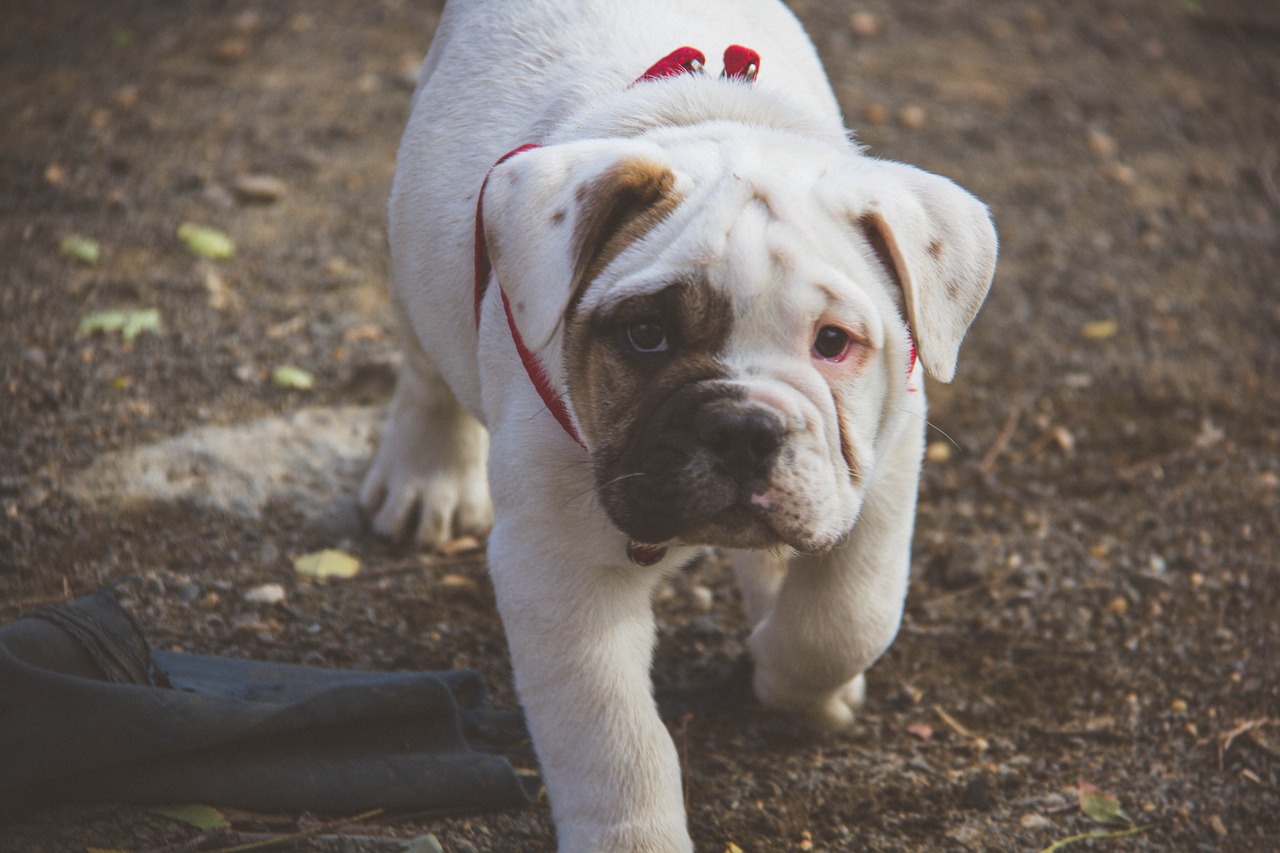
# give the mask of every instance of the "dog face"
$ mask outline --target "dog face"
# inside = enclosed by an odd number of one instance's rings
[[[507,292],[524,339],[539,351],[568,400],[591,453],[598,496],[614,524],[635,541],[818,551],[832,547],[853,524],[880,454],[908,406],[913,337],[923,363],[938,378],[950,380],[961,338],[985,297],[994,265],[995,235],[984,207],[961,189],[937,176],[818,145],[798,152],[794,136],[782,143],[765,130],[745,136],[739,128],[731,140],[674,130],[654,141],[572,143],[524,153],[495,170],[485,200],[487,236],[498,280]]]

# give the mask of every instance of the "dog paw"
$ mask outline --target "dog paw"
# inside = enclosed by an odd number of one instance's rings
[[[420,546],[437,549],[461,535],[486,535],[492,525],[493,513],[485,472],[488,436],[480,425],[464,415],[446,418],[394,402],[371,466],[359,491],[360,505],[375,532],[388,537],[409,537]]]
[[[614,825],[602,830],[557,824],[557,832],[560,836],[559,853],[692,853],[693,847],[682,816],[667,820],[627,822]]]
[[[865,701],[865,677],[861,674],[833,690],[816,691],[800,686],[788,677],[757,668],[752,682],[758,699],[766,706],[792,715],[811,728],[822,731],[832,731],[848,728]]]

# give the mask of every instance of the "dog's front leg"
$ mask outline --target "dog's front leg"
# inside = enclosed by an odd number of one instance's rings
[[[650,595],[658,573],[621,562],[584,561],[584,556],[622,550],[617,542],[596,543],[592,535],[565,529],[563,520],[526,503],[515,519],[501,513],[490,540],[489,557],[499,607],[510,647],[516,683],[550,797],[561,853],[675,853],[693,850],[686,827],[677,754],[653,702],[650,674],[654,629]]]
[[[854,530],[829,553],[793,556],[782,577],[779,558],[768,554],[743,554],[735,559],[737,572],[746,589],[751,621],[756,623],[748,642],[755,664],[754,687],[758,698],[766,705],[795,714],[817,728],[838,729],[848,725],[864,699],[864,671],[884,652],[897,634],[907,589],[918,470],[918,442],[913,433],[866,499]]]

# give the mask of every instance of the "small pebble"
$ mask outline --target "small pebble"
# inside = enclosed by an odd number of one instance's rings
[[[889,119],[889,115],[887,110],[884,106],[877,103],[873,103],[867,106],[864,113],[867,124],[874,126],[881,126],[887,123]]]
[[[251,589],[244,593],[243,598],[246,602],[268,604],[276,604],[285,600],[285,591],[281,584],[275,583],[269,583]]]
[[[440,588],[445,591],[451,593],[473,594],[478,593],[479,589],[478,584],[471,578],[464,575],[450,573],[441,577],[439,583]]]
[[[1136,182],[1136,172],[1129,166],[1119,163],[1112,163],[1103,169],[1102,173],[1105,178],[1113,183],[1123,186],[1133,186]]]
[[[482,543],[475,537],[469,535],[456,538],[442,545],[439,550],[443,556],[450,557],[465,553],[478,551],[483,547]]]
[[[696,585],[689,588],[688,594],[690,605],[696,610],[703,613],[711,612],[714,602],[714,596],[711,589],[702,585]]]
[[[872,12],[860,11],[852,14],[850,18],[850,28],[853,34],[861,38],[870,38],[880,34],[883,29],[883,20]]]
[[[1118,148],[1116,141],[1109,135],[1097,129],[1089,129],[1087,136],[1087,143],[1091,152],[1100,157],[1109,159],[1116,155]]]
[[[233,19],[232,24],[235,29],[242,34],[247,35],[257,32],[262,28],[263,23],[262,16],[256,11],[250,9],[239,14]]]
[[[268,203],[279,200],[287,191],[287,187],[282,180],[271,175],[259,174],[246,174],[236,179],[234,186],[234,191],[237,197],[243,202]]]
[[[212,55],[216,60],[227,63],[239,62],[248,54],[249,46],[247,42],[238,38],[230,38],[219,43],[213,48]]]
[[[396,62],[395,80],[401,86],[407,89],[412,89],[416,87],[422,66],[423,56],[418,53],[405,53],[400,55]]]
[[[910,105],[903,108],[898,115],[898,121],[904,127],[914,130],[922,128],[926,123],[927,119],[926,112],[922,107],[915,105]]]
[[[929,444],[926,450],[926,460],[932,463],[943,463],[949,461],[952,456],[952,448],[948,442],[940,441],[936,441]]]
[[[136,107],[139,101],[139,88],[135,85],[125,85],[114,91],[110,99],[111,103],[118,108],[127,110]]]

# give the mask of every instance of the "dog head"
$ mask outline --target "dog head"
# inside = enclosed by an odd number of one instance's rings
[[[961,340],[984,300],[995,268],[996,236],[985,206],[953,183],[919,170],[767,130],[729,133],[672,132],[649,140],[596,140],[551,146],[521,154],[493,170],[485,197],[486,232],[493,264],[525,343],[541,355],[557,388],[563,390],[591,454],[599,499],[616,526],[634,540],[762,548],[784,545],[808,552],[830,548],[851,528],[882,455],[906,416],[914,346],[925,369],[942,382],[952,379]]]

